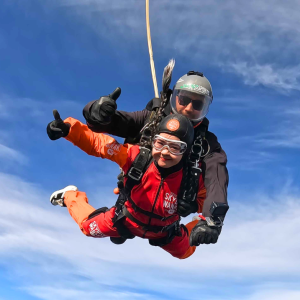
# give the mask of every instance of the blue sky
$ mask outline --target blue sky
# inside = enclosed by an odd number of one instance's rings
[[[112,192],[119,169],[111,162],[88,156],[65,140],[49,141],[45,128],[52,119],[52,110],[57,109],[63,118],[71,116],[83,121],[82,109],[87,102],[110,93],[119,85],[122,89],[122,96],[117,101],[119,109],[131,111],[141,109],[154,96],[146,37],[144,0],[42,0],[2,0],[0,6],[0,163],[0,300],[21,299],[65,300],[87,299],[191,299],[197,297],[210,300],[256,300],[299,299],[300,242],[298,229],[300,224],[299,184],[300,114],[299,94],[300,88],[300,63],[298,57],[300,42],[300,10],[298,1],[258,0],[238,2],[231,0],[205,2],[197,0],[177,1],[151,0],[151,29],[155,63],[159,87],[163,68],[172,57],[176,59],[172,84],[189,70],[202,71],[212,83],[214,99],[209,111],[210,130],[215,133],[227,154],[230,179],[228,199],[230,208],[222,234],[216,245],[200,246],[191,258],[181,261],[137,238],[120,246],[112,245],[108,239],[90,239],[81,234],[78,228],[66,211],[50,205],[49,198],[52,192],[72,183],[87,194],[94,207],[112,206],[116,199]]]

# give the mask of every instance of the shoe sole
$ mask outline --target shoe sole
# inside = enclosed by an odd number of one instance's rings
[[[51,194],[50,199],[50,203],[52,203],[51,199],[56,195],[59,193],[63,193],[63,197],[64,195],[64,193],[68,191],[77,191],[78,189],[77,187],[73,185],[70,185],[60,190],[58,190]]]

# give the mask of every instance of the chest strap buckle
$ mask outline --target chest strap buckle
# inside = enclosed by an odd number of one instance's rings
[[[128,177],[132,178],[133,180],[138,181],[141,179],[143,175],[143,171],[140,170],[134,167],[133,167],[129,170],[128,175]]]

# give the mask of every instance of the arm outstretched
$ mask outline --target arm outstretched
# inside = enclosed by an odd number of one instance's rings
[[[70,117],[63,121],[71,125],[69,133],[65,138],[67,140],[71,142],[85,152],[90,155],[94,156],[108,159],[117,163],[121,168],[125,165],[128,156],[128,152],[132,145],[126,144],[122,144],[118,143],[115,139],[105,134],[100,133],[96,133],[92,131],[85,125],[79,121]]]

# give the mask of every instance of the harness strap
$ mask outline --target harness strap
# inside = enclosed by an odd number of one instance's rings
[[[114,223],[113,225],[117,230],[120,236],[126,240],[127,239],[133,239],[135,236],[130,231],[124,224],[125,216],[123,213],[120,213],[116,219],[116,220],[112,222]]]
[[[119,180],[118,185],[120,192],[118,199],[115,206],[116,206],[115,215],[112,220],[114,224],[116,222],[118,217],[121,213],[124,205],[126,201],[129,197],[132,189],[134,186],[139,184],[147,166],[149,162],[150,154],[151,154],[150,149],[144,147],[140,147],[140,151],[139,153],[132,164],[131,169],[130,167],[128,174],[126,175],[127,179],[125,188],[124,184],[121,178],[118,177]]]
[[[157,239],[149,239],[149,244],[153,246],[157,246],[162,247],[172,242],[176,235],[177,236],[182,236],[181,228],[183,228],[187,233],[188,235],[188,231],[186,227],[183,224],[179,225],[178,223],[178,226],[175,226],[169,230],[167,235],[164,237]]]
[[[87,220],[89,220],[93,218],[102,213],[104,213],[109,210],[107,207],[102,207],[98,209],[97,209],[94,211],[89,215]]]
[[[143,214],[149,217],[157,219],[161,221],[164,221],[169,219],[175,216],[176,215],[172,215],[167,217],[163,217],[154,213],[144,210],[137,206],[131,198],[129,195],[127,199],[129,201],[134,210]]]
[[[122,212],[126,217],[135,223],[143,227],[144,230],[154,232],[154,233],[165,232],[169,230],[174,226],[176,226],[176,224],[179,224],[179,220],[176,221],[171,224],[166,226],[162,226],[148,225],[138,220],[130,214],[126,207],[124,205]]]
[[[143,175],[149,159],[150,153],[150,149],[149,149],[145,147],[140,147],[140,151],[139,153],[132,164],[132,165],[127,175],[127,177],[126,188],[130,190],[134,187],[133,186],[137,185],[141,179]]]

